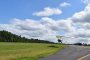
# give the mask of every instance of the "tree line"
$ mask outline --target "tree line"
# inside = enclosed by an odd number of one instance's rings
[[[53,42],[42,40],[30,38],[32,39],[30,39],[23,37],[17,35],[7,31],[3,30],[1,31],[0,32],[0,42],[19,42],[32,43],[53,43]]]

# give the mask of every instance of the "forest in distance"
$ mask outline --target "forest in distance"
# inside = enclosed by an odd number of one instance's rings
[[[3,31],[0,31],[0,42],[19,42],[32,43],[55,43],[53,42],[43,40],[37,39],[32,38],[30,39],[23,37],[20,36],[12,33],[5,30],[1,30]]]

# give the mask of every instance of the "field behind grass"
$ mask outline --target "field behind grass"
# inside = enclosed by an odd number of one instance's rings
[[[63,49],[64,47],[64,45],[60,44],[51,44],[37,43],[14,43],[4,42],[0,42],[0,60],[38,60],[38,59],[52,54],[58,51],[59,50]]]

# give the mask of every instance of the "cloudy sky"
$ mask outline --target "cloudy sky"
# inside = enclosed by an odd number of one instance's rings
[[[90,43],[90,0],[52,0],[54,1],[50,0],[0,0],[0,30],[6,30],[18,35],[24,36],[28,38],[35,38],[57,42],[56,35],[60,35],[68,37],[75,37],[73,38],[63,38],[63,42],[66,43],[74,43],[79,42],[86,43]]]

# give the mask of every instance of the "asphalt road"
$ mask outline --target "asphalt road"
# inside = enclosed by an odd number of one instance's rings
[[[90,60],[90,47],[78,46],[71,45],[67,47],[61,51],[57,52],[57,53],[44,58],[39,59],[42,60]]]

